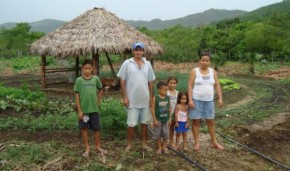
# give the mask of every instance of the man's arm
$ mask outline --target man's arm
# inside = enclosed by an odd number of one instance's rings
[[[123,104],[126,108],[127,107],[129,106],[129,102],[126,91],[126,81],[121,79],[120,81],[121,85],[121,88],[123,100]]]

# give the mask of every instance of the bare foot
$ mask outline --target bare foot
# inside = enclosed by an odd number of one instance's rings
[[[150,147],[146,145],[142,145],[142,149],[148,151],[148,152],[152,151],[152,147],[151,149]]]
[[[158,154],[161,154],[161,149],[159,149],[155,152]]]
[[[96,151],[102,154],[107,154],[107,150],[105,150],[101,148],[96,148]]]
[[[176,150],[176,145],[172,144],[171,144],[168,146]]]
[[[220,150],[224,150],[224,147],[221,145],[217,143],[215,143],[210,145],[212,146],[210,147],[215,148]]]
[[[188,151],[188,150],[187,146],[184,146],[183,149],[184,151]]]
[[[200,145],[199,144],[195,144],[193,148],[193,150],[197,150],[196,151],[200,150]]]
[[[165,154],[169,154],[169,151],[167,147],[166,146],[163,150]]]
[[[87,158],[89,157],[89,152],[84,152],[82,155],[82,157]]]
[[[125,150],[127,152],[132,150],[132,146],[128,145]]]

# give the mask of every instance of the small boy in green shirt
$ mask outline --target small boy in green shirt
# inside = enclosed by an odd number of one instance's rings
[[[101,148],[100,143],[100,119],[99,114],[100,110],[99,107],[102,97],[103,92],[102,90],[103,86],[98,76],[92,75],[93,67],[93,61],[87,58],[82,64],[82,76],[77,78],[74,86],[74,90],[76,93],[76,102],[79,120],[79,127],[81,131],[82,136],[85,147],[85,152],[83,153],[83,157],[89,157],[89,151],[90,149],[88,137],[88,128],[94,131],[96,151],[106,155],[107,151]]]
[[[169,153],[168,151],[167,144],[167,140],[169,140],[169,123],[171,119],[170,110],[171,112],[170,101],[170,100],[168,96],[167,97],[167,92],[169,88],[167,83],[162,81],[158,82],[157,87],[158,94],[153,97],[152,103],[152,107],[151,111],[153,120],[154,127],[153,134],[153,139],[158,141],[157,142],[157,150],[156,152],[161,155],[162,149],[164,153]]]

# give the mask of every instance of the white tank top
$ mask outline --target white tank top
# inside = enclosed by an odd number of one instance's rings
[[[177,102],[177,97],[179,92],[176,90],[175,91],[176,94],[175,95],[171,95],[169,89],[167,92],[167,95],[170,99],[171,113],[172,115],[174,113],[176,104]]]
[[[213,69],[211,68],[209,68],[209,74],[207,75],[201,75],[199,68],[195,68],[196,76],[192,93],[193,100],[194,99],[202,101],[212,101],[214,97],[214,86],[215,82],[214,78]]]

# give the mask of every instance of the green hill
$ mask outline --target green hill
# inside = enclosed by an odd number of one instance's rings
[[[42,20],[35,22],[30,23],[31,29],[33,31],[39,31],[47,33],[53,31],[58,28],[65,24],[67,22],[63,21],[50,19],[44,19],[46,20]]]
[[[262,21],[266,19],[275,15],[284,14],[290,14],[290,0],[283,0],[282,2],[278,3],[277,3],[263,7],[257,9],[253,11],[252,11],[245,15],[240,17],[242,21],[243,20],[249,20]]]
[[[186,16],[185,17],[171,20],[164,20],[156,19],[149,21],[141,21],[143,20],[136,21],[128,20],[127,22],[131,25],[135,27],[145,27],[149,29],[156,30],[160,30],[166,28],[172,27],[176,25],[181,25],[185,26],[196,27],[202,25],[206,25],[216,21],[222,20],[228,18],[232,18],[241,16],[247,14],[247,12],[246,11],[236,10],[226,10],[210,9],[200,13],[194,14]]]
[[[42,20],[34,22],[29,23],[29,24],[31,27],[31,31],[35,31],[42,32],[46,33],[51,32],[65,24],[67,22],[63,21],[50,19],[44,19],[46,20]],[[10,29],[16,26],[16,23],[8,22],[10,23],[5,23],[0,25],[0,28]]]

